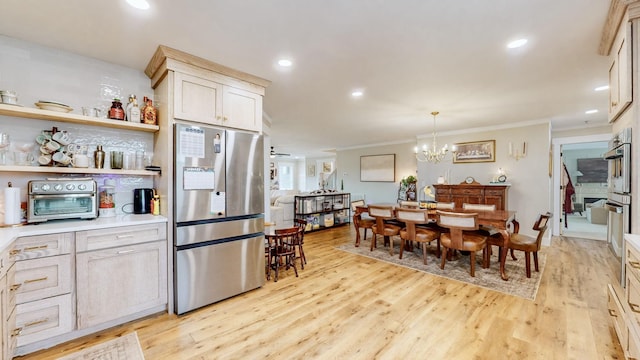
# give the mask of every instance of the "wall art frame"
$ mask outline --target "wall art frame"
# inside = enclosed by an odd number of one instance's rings
[[[453,163],[468,163],[491,162],[495,162],[495,140],[484,140],[482,141],[478,141],[458,143],[454,144],[456,150],[453,154]]]
[[[364,155],[360,157],[360,182],[395,182],[395,154],[382,154],[380,155]]]

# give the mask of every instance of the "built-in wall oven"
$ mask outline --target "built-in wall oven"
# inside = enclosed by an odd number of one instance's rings
[[[621,269],[619,273],[621,286],[625,286],[625,249],[623,237],[625,233],[629,233],[631,226],[631,193],[631,128],[626,128],[614,136],[609,143],[609,148],[604,157],[609,161],[608,174],[608,197],[606,205],[608,210],[607,239],[609,245],[612,250],[621,260]]]

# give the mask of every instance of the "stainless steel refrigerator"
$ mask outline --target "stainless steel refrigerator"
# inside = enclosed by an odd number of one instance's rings
[[[174,297],[175,311],[178,315],[262,286],[265,282],[264,269],[264,176],[263,138],[259,134],[192,124],[175,124],[174,129],[175,162],[174,171]]]

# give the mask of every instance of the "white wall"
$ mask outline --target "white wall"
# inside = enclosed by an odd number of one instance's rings
[[[344,191],[352,193],[352,198],[357,199],[364,195],[365,200],[369,203],[393,203],[397,202],[399,182],[402,178],[411,175],[416,175],[416,163],[413,151],[414,143],[403,143],[399,144],[384,145],[345,150],[339,150],[337,153],[337,163],[338,179],[344,180]],[[383,155],[386,154],[395,154],[395,182],[364,182],[360,181],[360,157],[366,155]]]
[[[417,169],[418,184],[421,197],[424,186],[436,183],[438,176],[449,175],[449,183],[456,184],[461,182],[470,175],[483,185],[488,183],[497,175],[499,167],[504,170],[508,178],[507,182],[511,184],[508,197],[508,210],[516,210],[522,233],[533,235],[531,228],[538,214],[551,210],[551,184],[549,172],[550,150],[550,131],[548,123],[515,128],[487,130],[477,129],[473,132],[442,136],[438,136],[438,143],[443,145],[464,142],[486,140],[496,140],[495,162],[464,164],[453,164],[450,155],[442,162],[438,164],[419,162],[415,159],[414,151],[415,143],[393,144],[346,150],[339,150],[337,160],[339,173],[344,175],[346,191],[356,194],[364,193],[368,203],[383,202],[396,202],[400,178],[415,174]],[[394,183],[361,182],[359,176],[361,155],[396,154],[396,174]],[[508,156],[508,142],[521,143],[527,141],[527,156],[518,161]]]
[[[74,109],[72,113],[81,114],[82,106],[109,106],[114,96],[128,97],[133,92],[139,100],[146,96],[153,98],[153,94],[148,77],[140,70],[128,68],[98,60],[18,40],[0,35],[0,89],[15,90],[18,94],[18,103],[26,107],[35,107],[34,103],[40,100],[50,100],[66,103]],[[35,137],[43,130],[50,130],[54,126],[69,132],[73,143],[87,145],[91,155],[98,144],[102,144],[107,152],[111,150],[131,151],[141,149],[150,152],[153,146],[153,134],[133,131],[101,128],[76,124],[7,117],[2,117],[0,124],[0,131],[10,132],[12,144],[35,143]],[[133,198],[132,188],[153,187],[153,180],[149,177],[122,176],[118,178],[116,198],[117,211],[121,212],[121,205],[132,202]],[[21,188],[22,201],[26,201],[26,185],[29,180],[47,178],[46,174],[15,173],[1,172],[0,177],[0,187],[5,187],[8,181]],[[102,184],[105,176],[95,177],[98,184]]]

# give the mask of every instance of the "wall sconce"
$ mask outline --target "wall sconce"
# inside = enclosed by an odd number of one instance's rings
[[[516,161],[521,159],[522,158],[526,157],[527,151],[527,143],[523,142],[521,147],[517,144],[515,145],[511,142],[509,142],[509,150],[508,155],[516,160]]]

